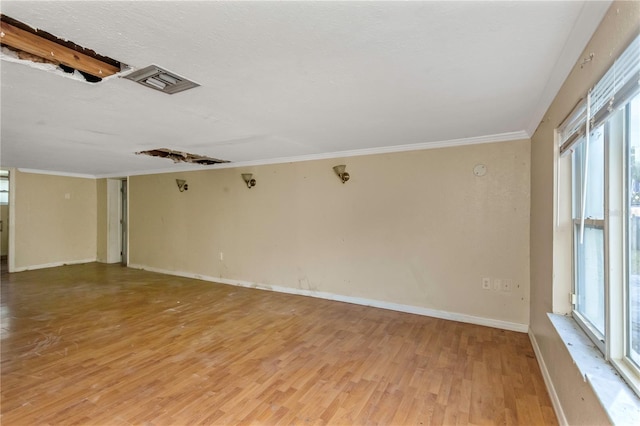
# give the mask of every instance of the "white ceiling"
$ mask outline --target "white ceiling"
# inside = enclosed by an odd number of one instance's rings
[[[135,155],[140,150],[166,148],[229,160],[241,165],[358,154],[518,138],[530,136],[611,2],[568,1],[500,2],[129,2],[3,1],[0,5],[4,14],[139,69],[153,63],[200,83],[200,87],[171,96],[115,76],[95,85],[15,62],[1,61],[1,166],[101,176],[121,176],[158,170],[200,169],[194,165],[174,165],[169,160]]]

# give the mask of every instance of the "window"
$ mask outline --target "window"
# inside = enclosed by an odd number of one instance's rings
[[[9,171],[0,170],[0,205],[8,205],[9,183]]]
[[[600,345],[604,341],[605,331],[605,271],[608,267],[605,257],[605,166],[605,146],[602,126],[594,132],[588,143],[584,141],[577,146],[573,155],[573,195],[574,251],[575,256],[574,269],[576,302],[575,312],[593,339]],[[582,216],[584,210],[584,221]]]
[[[572,316],[607,358],[640,395],[640,83],[640,36],[638,36],[617,60],[611,68],[569,115],[559,129],[561,155],[572,155],[573,284],[572,299]]]
[[[626,193],[628,233],[627,249],[628,255],[626,295],[628,295],[627,302],[627,327],[629,331],[629,336],[626,347],[626,355],[633,363],[636,368],[640,369],[640,95],[638,95],[626,106],[626,133],[628,137],[628,176]]]

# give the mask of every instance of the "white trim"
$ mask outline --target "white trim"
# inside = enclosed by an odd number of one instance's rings
[[[610,359],[610,363],[614,368],[622,377],[626,383],[636,394],[640,394],[640,382],[637,371],[637,367],[631,365],[631,361],[626,356],[622,358],[614,358]]]
[[[522,130],[513,132],[449,140],[390,146],[323,153],[259,160],[222,163],[210,166],[187,164],[182,164],[169,168],[140,171],[133,171],[125,173],[102,174],[94,176],[98,178],[106,178],[119,177],[125,174],[129,176],[170,173],[189,171],[234,168],[298,162],[369,155],[383,154],[422,150],[501,142],[529,139],[530,135],[526,131]]]
[[[105,263],[111,264],[118,263],[122,263],[122,228],[123,224],[122,211],[122,179],[107,179],[106,183],[107,201],[107,207],[106,211],[107,219],[107,225],[106,229],[107,239]]]
[[[93,257],[95,258],[77,260],[69,261],[62,261],[36,265],[29,265],[27,266],[14,268],[13,272],[19,272],[40,269],[56,267],[68,265],[82,264],[89,263],[97,262],[97,258]]]
[[[602,1],[585,1],[581,11],[573,26],[565,43],[557,59],[552,71],[538,100],[526,131],[528,134],[533,135],[539,125],[541,120],[558,93],[564,82],[579,60],[579,56],[587,45],[596,29],[610,7],[612,0],[606,0]]]
[[[170,275],[202,280],[235,286],[265,290],[289,294],[300,295],[361,305],[443,319],[513,331],[526,333],[529,328],[527,324],[516,323],[488,318],[432,309],[377,300],[302,289],[263,284],[246,281],[207,276],[198,274],[169,270],[136,264],[129,264],[127,267]]]
[[[99,174],[94,175],[69,172],[53,171],[24,168],[18,168],[19,172],[94,179],[109,178],[120,178],[135,176],[205,170],[210,170],[256,166],[341,158],[423,150],[463,146],[480,144],[505,142],[526,139],[530,139],[530,133],[524,130],[512,132],[440,141],[428,142],[351,150],[268,159],[223,163],[212,165],[178,164],[168,168]]]
[[[8,229],[9,234],[8,247],[8,272],[15,272],[15,211],[16,206],[15,202],[16,174],[14,168],[8,168],[9,172],[9,206]]]
[[[528,334],[541,372],[554,409],[557,418],[560,426],[568,426],[569,424],[552,381],[544,359],[534,334],[530,328]]]
[[[122,179],[123,183],[126,182],[126,215],[127,215],[125,223],[126,229],[126,260],[125,258],[126,265],[124,266],[128,266],[131,252],[130,249],[131,234],[130,219],[130,211],[131,201],[130,197],[131,191],[131,183],[128,177]]]
[[[84,174],[69,172],[55,171],[43,170],[24,168],[17,168],[18,171],[23,173],[40,174],[60,176],[81,178],[96,179],[95,175],[88,174]]]

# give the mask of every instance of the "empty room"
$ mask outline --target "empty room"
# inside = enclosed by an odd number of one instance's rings
[[[0,343],[0,421],[3,425],[70,424],[125,425],[247,424],[408,425],[640,425],[640,60],[640,1],[13,1],[0,2],[0,213],[1,254]]]

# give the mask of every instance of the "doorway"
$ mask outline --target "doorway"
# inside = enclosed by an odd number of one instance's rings
[[[121,244],[121,264],[125,266],[128,264],[128,182],[126,178],[121,181],[121,209],[120,222]]]
[[[2,271],[6,271],[8,267],[9,243],[9,184],[10,174],[8,170],[0,170],[0,258]]]
[[[120,263],[126,266],[128,262],[128,210],[127,179],[116,178],[118,179],[107,179],[107,217],[108,227],[107,250],[107,263]]]

